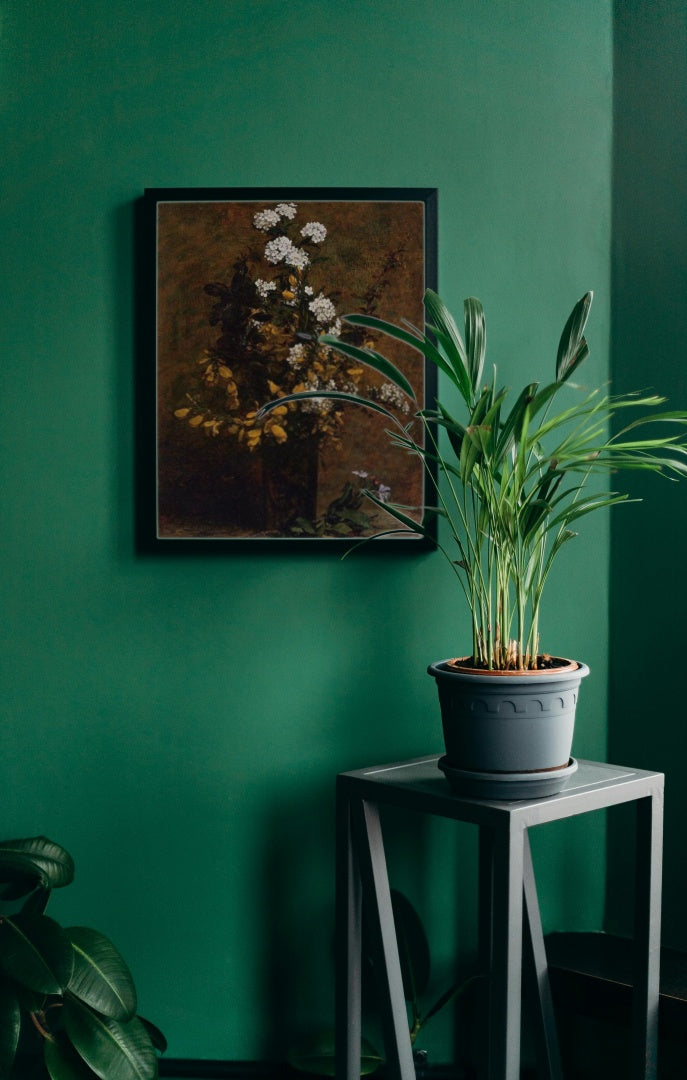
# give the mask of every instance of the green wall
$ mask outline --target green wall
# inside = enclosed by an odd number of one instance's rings
[[[134,372],[154,359],[134,351],[134,203],[146,186],[433,186],[439,189],[439,290],[455,307],[471,292],[486,303],[491,359],[515,382],[551,374],[559,332],[575,299],[595,288],[588,379],[605,380],[609,361],[612,79],[611,4],[597,0],[471,3],[467,0],[238,0],[3,2],[0,9],[2,149],[2,482],[3,611],[1,748],[2,832],[7,836],[44,832],[63,842],[77,859],[77,884],[53,902],[56,916],[100,927],[114,938],[135,969],[143,1011],[165,1028],[173,1057],[262,1058],[281,1055],[293,1035],[330,1021],[334,776],[343,769],[440,751],[438,712],[425,663],[461,650],[468,626],[439,555],[358,556],[342,564],[329,554],[137,555],[134,547]],[[591,523],[560,569],[543,632],[556,650],[589,661],[575,745],[578,756],[603,758],[606,752],[609,523]],[[447,973],[457,945],[469,952],[474,924],[474,835],[421,822],[394,821],[388,838],[395,873],[440,937],[436,946],[438,979]],[[599,927],[604,913],[603,818],[590,817],[534,836],[546,927]],[[465,929],[457,941],[455,904]]]
[[[615,55],[612,372],[617,388],[653,386],[682,408],[687,400],[687,157],[684,134],[687,121],[687,3],[682,0],[623,0],[616,8]],[[666,773],[664,907],[664,943],[687,950],[687,876],[684,853],[685,792],[682,766],[687,750],[684,702],[684,645],[680,636],[687,599],[687,561],[684,554],[687,531],[687,493],[684,486],[637,480],[631,490],[645,502],[640,511],[622,508],[614,518],[611,571],[610,755],[615,761],[641,764]],[[624,821],[621,817],[610,831],[609,927],[628,929],[625,891],[633,857],[624,835]],[[646,676],[649,662],[653,678]]]

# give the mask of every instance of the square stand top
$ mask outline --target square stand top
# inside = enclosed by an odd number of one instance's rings
[[[577,772],[571,775],[559,793],[541,798],[502,800],[469,797],[454,793],[438,767],[439,754],[426,757],[371,767],[339,774],[338,781],[351,794],[378,804],[390,804],[461,821],[498,827],[505,819],[516,819],[525,827],[565,818],[578,814],[660,794],[663,790],[664,777],[662,773],[579,759]]]

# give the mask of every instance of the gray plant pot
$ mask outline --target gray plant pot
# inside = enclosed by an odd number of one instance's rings
[[[526,774],[536,783],[538,773],[543,785],[556,770],[566,771],[570,765],[578,688],[590,669],[582,663],[571,662],[570,669],[559,668],[523,673],[475,671],[471,669],[456,671],[448,668],[449,660],[429,665],[428,673],[437,680],[446,752],[444,763],[459,773],[493,773],[512,775],[517,782]],[[551,794],[551,784],[547,783],[546,794]]]

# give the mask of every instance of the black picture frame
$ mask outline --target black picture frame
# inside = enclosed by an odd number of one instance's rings
[[[341,551],[369,536],[365,549],[412,552],[433,547],[435,486],[419,458],[389,446],[382,416],[354,405],[311,404],[309,414],[294,404],[282,424],[275,415],[268,430],[253,422],[260,404],[300,387],[336,386],[365,392],[367,371],[339,354],[314,345],[320,332],[341,332],[340,315],[363,311],[396,323],[406,318],[422,327],[424,290],[437,287],[437,190],[429,188],[264,188],[147,188],[141,203],[144,248],[138,269],[148,277],[144,317],[147,358],[154,357],[154,372],[138,430],[156,433],[138,440],[153,457],[154,481],[139,485],[139,539],[157,548],[225,549],[272,546]],[[435,405],[437,371],[420,353],[383,335],[348,327],[353,343],[372,345],[399,366],[411,381],[418,399],[412,410]],[[424,510],[428,538],[411,532],[373,537],[386,528],[399,530],[397,522],[359,494],[364,485],[383,493],[393,502]]]

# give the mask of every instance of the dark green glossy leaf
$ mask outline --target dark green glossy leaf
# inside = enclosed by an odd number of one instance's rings
[[[472,399],[472,389],[468,366],[467,352],[460,333],[453,317],[437,294],[428,289],[425,294],[424,301],[426,310],[431,320],[428,330],[432,332],[443,349],[453,372],[452,380],[469,406]]]
[[[116,948],[106,936],[92,929],[83,927],[72,927],[65,930],[74,949],[74,966],[68,985],[69,991],[103,1015],[122,1021],[128,1020],[135,1014],[137,1003],[134,982],[128,967]]]
[[[426,309],[436,329],[440,330],[443,337],[451,342],[455,351],[467,371],[468,365],[468,360],[466,348],[457,325],[451,313],[439,296],[433,290],[428,289],[425,294],[424,301]]]
[[[473,297],[464,300],[465,326],[465,343],[467,354],[468,367],[473,391],[476,395],[481,381],[486,351],[486,328],[483,307],[480,301]]]
[[[576,304],[567,321],[559,342],[556,364],[556,381],[561,382],[566,380],[587,356],[589,351],[584,335],[584,331],[588,318],[593,298],[593,292],[588,292]]]
[[[441,414],[441,418],[434,421],[444,428],[447,432],[450,444],[456,457],[460,459],[466,429],[464,425],[454,419],[443,406],[440,406]]]
[[[156,1051],[161,1054],[165,1053],[167,1049],[167,1041],[164,1035],[159,1028],[150,1021],[140,1015],[138,1018],[145,1028]]]
[[[396,325],[371,316],[359,315],[345,315],[343,319],[353,325],[358,325],[373,328],[407,344],[420,352],[453,380],[453,372],[431,341],[418,330],[414,334]]]
[[[396,890],[391,890],[391,901],[398,946],[405,997],[407,1001],[417,1003],[422,994],[426,991],[431,971],[431,963],[429,945],[421,920],[411,903],[404,894]]]
[[[69,1042],[65,1039],[44,1041],[44,1061],[51,1080],[98,1080],[98,1075],[91,1070]]]
[[[51,894],[51,890],[47,888],[39,887],[32,892],[27,898],[22,906],[22,912],[34,914],[44,914],[48,904]]]
[[[12,918],[6,917],[0,921],[0,966],[17,981],[31,990],[44,994],[60,994],[69,981],[73,965],[72,947],[65,932],[55,921],[44,915],[27,913],[20,913]]]
[[[375,402],[361,398],[355,395],[337,391],[305,391],[300,393],[289,394],[264,404],[258,412],[258,420],[262,419],[273,409],[287,403],[315,399],[337,400],[363,406],[384,415],[395,424],[397,419],[389,410]]]
[[[66,1031],[75,1048],[90,1068],[103,1080],[153,1080],[157,1075],[157,1059],[152,1042],[144,1026],[136,1017],[124,1024],[112,1019],[101,1017],[69,995],[66,999],[63,1012]]]
[[[13,881],[17,878],[34,878],[34,885],[39,883],[45,887],[59,888],[72,882],[74,874],[74,866],[72,858],[64,848],[43,836],[29,838],[0,841],[0,881]]]
[[[415,395],[412,387],[404,375],[388,360],[380,354],[372,350],[357,347],[349,344],[331,335],[323,335],[319,338],[320,342],[335,350],[368,366],[387,377],[407,394],[414,401]]]
[[[487,388],[483,392],[475,405],[470,418],[470,422],[465,431],[466,436],[462,442],[460,458],[460,471],[462,482],[466,487],[470,482],[472,473],[479,460],[487,450],[491,434],[488,427],[484,426],[486,417],[490,409],[492,401],[491,391]]]
[[[497,455],[500,461],[507,454],[518,441],[522,432],[527,410],[532,404],[538,385],[537,383],[531,383],[523,388],[502,426],[498,439]]]
[[[408,530],[424,536],[429,539],[433,539],[429,531],[420,523],[406,514],[394,504],[384,502],[370,491],[364,488],[363,494],[381,509],[385,511],[406,526]]]
[[[287,1054],[288,1063],[300,1071],[320,1076],[335,1076],[335,1031],[327,1030],[302,1041],[293,1047]],[[383,1062],[383,1058],[370,1042],[363,1038],[361,1042],[361,1052],[360,1075],[365,1076],[375,1072]]]
[[[0,983],[0,1078],[9,1077],[17,1048],[21,1024],[21,1015],[19,1001],[16,993],[10,982],[3,979]]]

